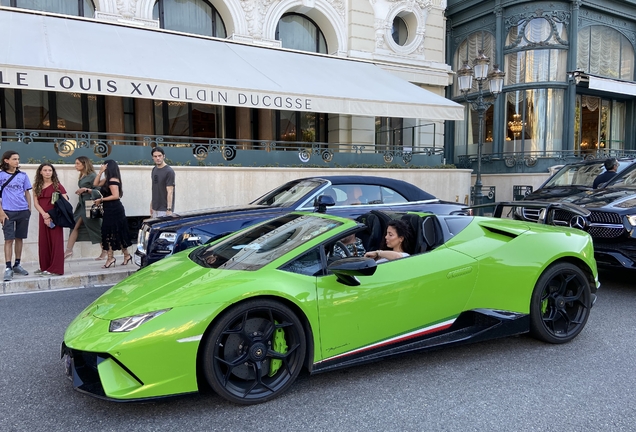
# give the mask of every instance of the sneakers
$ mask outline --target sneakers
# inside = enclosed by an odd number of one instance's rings
[[[13,266],[13,272],[20,275],[25,275],[23,276],[29,275],[28,271],[27,271],[19,264]],[[6,276],[6,271],[5,274]]]
[[[13,278],[14,273],[12,269],[10,268],[6,268],[4,274],[4,281],[11,281]]]

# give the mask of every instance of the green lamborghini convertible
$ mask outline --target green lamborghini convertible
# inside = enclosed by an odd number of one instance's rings
[[[99,397],[122,401],[137,400],[189,393],[208,385],[223,398],[239,404],[255,404],[277,397],[291,385],[304,366],[311,374],[373,361],[392,355],[530,332],[534,337],[549,343],[568,343],[584,329],[599,286],[591,238],[583,231],[502,219],[464,216],[420,214],[389,214],[373,211],[355,221],[320,213],[292,213],[248,228],[213,243],[184,251],[143,269],[111,288],[76,317],[65,332],[62,352],[67,372],[76,389]],[[340,257],[334,250],[347,251],[341,240],[355,233],[368,251],[380,249],[387,221],[399,217],[408,223],[416,237],[411,256],[381,264],[363,256]]]

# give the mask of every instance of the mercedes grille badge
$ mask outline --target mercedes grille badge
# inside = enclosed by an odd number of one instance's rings
[[[570,220],[570,227],[578,229],[583,230],[587,227],[587,222],[585,218],[582,216],[578,215],[573,217]]]

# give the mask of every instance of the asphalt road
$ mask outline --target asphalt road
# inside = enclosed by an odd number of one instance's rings
[[[146,403],[114,403],[96,399],[74,391],[69,380],[64,375],[58,352],[64,331],[71,319],[102,292],[103,288],[84,289],[0,297],[0,431],[285,431],[636,431],[636,368],[634,358],[636,334],[636,288],[633,274],[602,274],[602,290],[585,329],[572,343],[558,346],[545,344],[523,336],[408,356],[354,368],[312,376],[302,375],[286,394],[268,403],[249,407],[231,405],[212,393],[198,394]]]

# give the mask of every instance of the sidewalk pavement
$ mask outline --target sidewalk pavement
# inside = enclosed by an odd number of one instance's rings
[[[65,261],[65,274],[60,276],[40,276],[32,274],[39,268],[38,262],[21,262],[22,266],[30,273],[26,277],[15,274],[12,281],[1,283],[0,295],[28,292],[43,291],[76,287],[89,287],[114,285],[136,271],[138,267],[132,262],[125,266],[120,265],[123,256],[116,256],[118,262],[113,267],[106,269],[100,268],[106,261],[89,258],[71,259]]]

